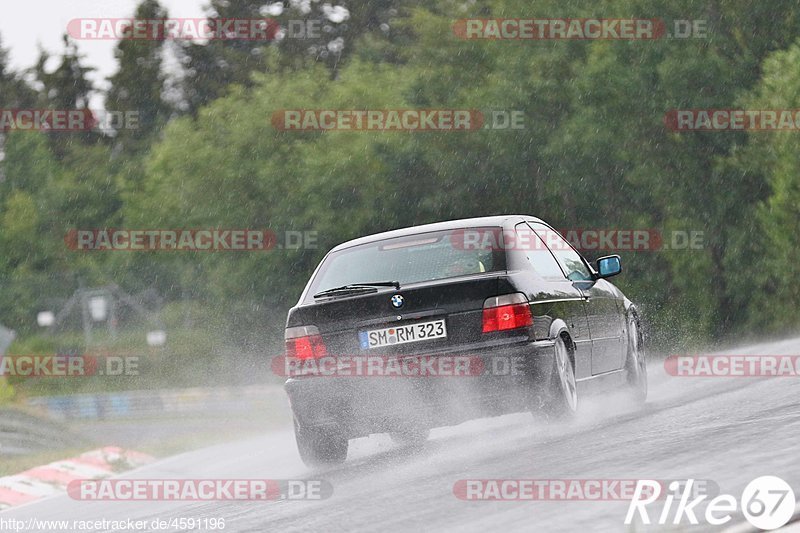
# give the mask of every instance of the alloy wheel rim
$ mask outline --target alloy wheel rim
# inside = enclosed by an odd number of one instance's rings
[[[638,325],[635,318],[629,318],[628,335],[629,346],[634,359],[633,364],[635,385],[642,390],[646,390],[646,362],[640,347],[639,335],[638,330]]]
[[[557,345],[556,350],[557,364],[563,392],[568,406],[571,411],[575,411],[577,404],[577,390],[575,380],[574,372],[570,363],[566,348],[561,340]]]

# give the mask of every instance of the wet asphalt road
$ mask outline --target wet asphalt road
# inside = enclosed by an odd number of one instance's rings
[[[135,478],[225,478],[324,479],[333,486],[333,496],[322,501],[86,502],[59,496],[0,513],[1,518],[145,520],[179,518],[225,518],[225,532],[369,531],[724,531],[724,526],[627,526],[623,524],[628,505],[625,501],[538,501],[516,502],[466,501],[454,497],[453,486],[459,479],[504,478],[549,479],[712,479],[722,492],[739,497],[747,482],[762,475],[778,475],[791,484],[800,498],[800,378],[679,378],[666,375],[661,362],[649,364],[650,392],[646,407],[636,410],[620,400],[594,399],[586,401],[576,422],[549,426],[526,413],[473,421],[455,427],[435,429],[428,443],[420,449],[397,446],[385,435],[352,441],[348,462],[342,467],[312,470],[302,464],[296,451],[287,407],[283,405],[286,427],[252,439],[220,445],[168,458],[124,476]],[[800,354],[800,338],[723,352],[755,354]],[[729,526],[744,521],[738,510]],[[661,508],[659,504],[652,513],[654,519]]]

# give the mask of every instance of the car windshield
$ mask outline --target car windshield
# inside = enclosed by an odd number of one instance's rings
[[[391,281],[398,281],[402,286],[407,284],[496,271],[505,269],[504,255],[489,246],[464,246],[463,230],[426,233],[377,241],[347,248],[331,253],[324,261],[307,292],[309,297],[322,291],[351,284]],[[499,232],[500,228],[483,228],[483,232]]]

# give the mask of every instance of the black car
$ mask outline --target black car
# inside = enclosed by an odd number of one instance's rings
[[[417,442],[427,439],[429,428],[459,423],[467,419],[530,410],[553,418],[574,415],[581,396],[594,390],[624,389],[641,403],[647,395],[647,382],[639,315],[634,304],[606,279],[621,272],[620,256],[602,257],[593,267],[549,225],[532,216],[510,215],[450,221],[396,230],[351,240],[332,249],[318,265],[295,307],[289,310],[286,329],[286,359],[295,369],[285,384],[293,412],[297,442],[301,458],[309,465],[344,462],[349,439],[387,431],[398,441]],[[393,366],[402,365],[399,375],[386,370]]]

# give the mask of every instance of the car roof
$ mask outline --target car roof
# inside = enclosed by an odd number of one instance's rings
[[[500,227],[505,228],[514,226],[523,221],[544,222],[538,218],[528,215],[496,215],[491,216],[452,220],[402,228],[365,236],[342,243],[333,248],[331,252],[355,246],[393,238],[431,232],[484,227]]]

